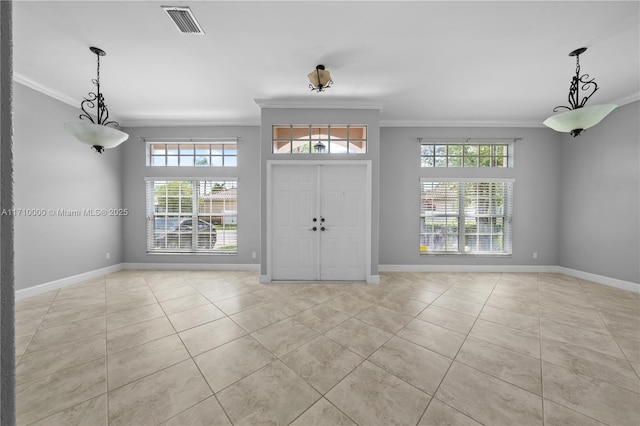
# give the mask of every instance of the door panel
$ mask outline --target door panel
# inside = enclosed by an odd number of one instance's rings
[[[294,280],[361,281],[366,279],[366,166],[352,165],[326,165],[292,166],[285,165],[272,167],[272,280]],[[310,230],[315,225],[318,231]],[[318,222],[311,221],[315,217]]]

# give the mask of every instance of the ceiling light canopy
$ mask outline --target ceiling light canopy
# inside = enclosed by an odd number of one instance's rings
[[[588,49],[584,47],[572,51],[569,56],[576,56],[576,73],[573,77],[570,86],[568,98],[569,106],[558,106],[553,109],[554,113],[561,109],[566,109],[567,111],[552,116],[546,119],[543,124],[559,132],[568,132],[574,137],[578,136],[583,130],[591,127],[597,124],[616,108],[618,105],[611,104],[584,106],[589,99],[599,88],[594,79],[587,74],[580,75],[580,70],[579,55],[585,52]],[[580,99],[580,94],[581,90],[589,94]]]
[[[89,92],[88,96],[81,103],[81,108],[83,112],[79,117],[81,120],[86,119],[91,122],[73,122],[65,123],[64,127],[68,132],[81,142],[91,146],[96,152],[101,153],[106,149],[115,148],[127,139],[129,135],[115,128],[107,126],[119,127],[118,123],[114,121],[109,121],[109,113],[102,94],[100,91],[100,57],[107,55],[104,51],[96,47],[90,47],[90,51],[97,55],[97,78],[92,80],[97,89],[96,92]],[[92,114],[84,108],[95,109],[95,114]]]
[[[326,70],[324,65],[317,65],[315,70],[308,74],[309,82],[310,80],[309,88],[313,91],[319,92],[323,92],[325,89],[330,88],[333,83],[329,70]]]

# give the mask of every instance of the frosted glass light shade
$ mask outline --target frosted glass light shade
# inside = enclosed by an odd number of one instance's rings
[[[618,106],[614,104],[599,105],[587,106],[554,115],[546,119],[543,124],[559,132],[571,132],[577,130],[581,130],[589,128],[597,124]]]
[[[103,125],[83,122],[69,122],[64,124],[65,129],[79,141],[92,147],[96,146],[108,149],[116,147],[128,139],[129,135],[117,129]]]
[[[331,80],[331,76],[329,71],[324,69],[317,69],[308,74],[309,81],[314,88],[326,87]]]

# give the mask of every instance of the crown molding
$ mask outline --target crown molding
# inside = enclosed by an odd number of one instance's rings
[[[79,101],[48,87],[42,85],[30,79],[19,74],[14,72],[13,77],[14,82],[18,83],[55,99],[61,102],[74,107],[78,107],[80,105],[80,101]]]
[[[383,108],[383,104],[378,102],[345,100],[340,100],[332,99],[329,101],[319,99],[313,101],[309,100],[293,99],[254,99],[255,103],[261,108],[286,109],[370,109],[379,110]]]
[[[613,101],[614,102],[610,102],[619,106],[623,106],[636,101],[640,100],[640,91],[639,91],[623,97]]]
[[[545,128],[541,121],[527,120],[515,120],[511,121],[501,120],[380,120],[380,127],[425,127],[464,128],[478,127],[481,128]]]

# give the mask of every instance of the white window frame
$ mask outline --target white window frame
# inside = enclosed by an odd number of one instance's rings
[[[149,167],[194,167],[198,168],[203,167],[237,167],[238,155],[238,138],[174,138],[170,139],[166,138],[145,138],[146,165]],[[154,155],[152,147],[157,145],[165,145],[165,154]],[[208,145],[207,154],[198,155],[196,145]],[[169,155],[167,147],[171,145],[178,145],[178,152],[174,155]],[[182,147],[193,147],[191,153],[181,154]],[[214,153],[213,146],[222,145],[222,151],[220,154]],[[204,158],[208,158],[207,164],[198,164],[198,158]],[[154,158],[164,158],[164,164],[155,164]],[[176,164],[169,164],[169,160],[174,157],[176,158]],[[214,164],[214,159],[220,159],[220,164]]]
[[[368,125],[344,124],[282,124],[272,126],[272,153],[278,155],[365,155],[368,151]],[[285,129],[290,129],[289,136],[285,138],[274,138],[274,128]],[[331,128],[347,128],[347,133],[346,138],[332,136]],[[294,138],[294,129],[308,129],[307,138]],[[351,134],[351,128],[364,128],[364,137],[353,137]],[[276,143],[289,143],[289,152],[282,152],[276,149]],[[332,146],[346,144],[346,152],[332,152]],[[351,147],[357,143],[364,144],[364,151],[359,151]],[[300,146],[306,145],[307,151],[298,151],[293,148],[297,145]],[[316,147],[317,143],[321,143],[325,146],[323,151],[319,151]],[[318,135],[314,134],[314,131],[326,131]]]
[[[511,256],[513,251],[513,201],[515,180],[509,178],[505,179],[485,178],[471,179],[449,178],[420,178],[420,194],[419,247],[421,255],[444,255],[503,256]],[[465,188],[466,184],[484,184],[503,184],[504,195],[502,206],[495,204],[492,197],[487,206],[488,211],[482,212],[471,210],[465,204],[466,197]],[[425,197],[425,187],[431,184],[449,185],[453,193],[451,197],[445,195],[445,199],[439,201],[433,198]],[[485,247],[488,241],[489,250],[474,249],[467,246],[467,235],[476,235],[476,246],[480,246],[480,241],[484,241]],[[494,237],[502,238],[502,250],[491,249]],[[481,218],[489,221],[488,228],[481,231]],[[474,234],[467,234],[467,226],[473,227],[474,218],[476,230]],[[498,226],[498,222],[502,224],[500,233],[494,231]]]
[[[431,140],[423,142],[422,138],[419,138],[420,148],[420,167],[425,168],[505,168],[513,167],[514,138],[508,142],[501,140],[473,140],[461,141]],[[490,147],[490,153],[487,155],[481,155],[481,147]],[[506,152],[502,155],[496,155],[497,147],[503,147]],[[485,166],[480,165],[482,159],[489,159],[489,164]],[[453,147],[461,147],[460,153],[455,152],[451,152]],[[467,153],[474,148],[476,153]],[[465,160],[476,160],[474,165],[469,161]],[[498,165],[500,159],[503,161],[503,165]]]
[[[222,177],[218,178],[204,177],[145,177],[146,217],[147,217],[146,240],[147,254],[208,254],[237,255],[238,249],[237,197],[238,183],[238,177]],[[167,184],[177,182],[180,192],[185,182],[191,193],[185,196],[175,195],[179,198],[190,198],[191,202],[185,211],[167,212],[162,212],[162,203],[158,201],[156,183]],[[224,196],[219,198],[222,208],[220,212],[214,211],[214,202],[211,198],[207,209],[207,200],[202,201],[205,197],[214,195],[219,192],[213,190],[217,184],[221,184],[229,191],[234,191],[236,197],[231,197],[228,202]],[[194,223],[202,224],[205,229],[207,222],[215,231],[214,239],[212,230],[200,235],[200,227],[188,226]],[[185,204],[181,200],[178,204],[180,210]],[[165,200],[164,206],[169,205],[169,200]],[[215,246],[210,246],[215,239]],[[208,192],[203,195],[200,191]],[[184,223],[186,227],[180,225]],[[222,193],[227,191],[218,191]]]

